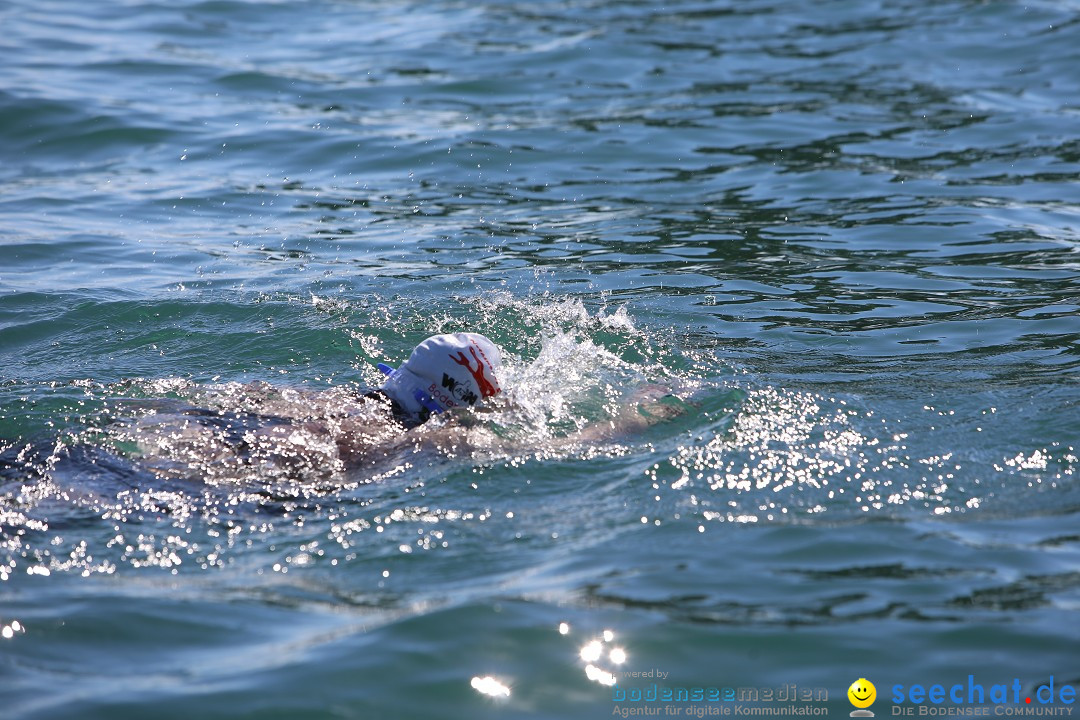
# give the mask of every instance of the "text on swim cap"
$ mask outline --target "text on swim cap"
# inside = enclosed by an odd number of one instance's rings
[[[474,405],[479,398],[472,390],[444,372],[442,380],[442,388],[446,389],[457,399],[470,405]]]

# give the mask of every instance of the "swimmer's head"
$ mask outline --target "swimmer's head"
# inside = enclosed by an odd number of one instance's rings
[[[380,363],[378,368],[388,376],[380,389],[414,420],[422,420],[432,413],[439,413],[459,407],[475,407],[501,391],[498,376],[501,370],[501,358],[499,348],[483,335],[472,333],[456,333],[430,337],[418,345],[407,360],[396,370]]]

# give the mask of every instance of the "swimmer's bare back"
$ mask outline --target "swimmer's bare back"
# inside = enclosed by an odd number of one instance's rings
[[[499,407],[478,411],[463,409],[444,413],[426,422],[411,427],[396,417],[391,402],[379,393],[363,393],[353,388],[341,387],[325,390],[281,388],[260,382],[220,386],[197,393],[201,407],[189,406],[151,414],[118,425],[129,445],[134,444],[141,463],[158,473],[173,476],[197,476],[220,480],[274,476],[328,478],[364,468],[379,469],[390,463],[399,463],[416,454],[433,453],[447,457],[468,457],[477,453],[504,455],[548,451],[627,439],[648,427],[682,413],[687,406],[673,398],[665,386],[651,385],[638,390],[614,418],[593,423],[567,436],[530,437],[521,433],[501,433],[492,419],[500,417]]]

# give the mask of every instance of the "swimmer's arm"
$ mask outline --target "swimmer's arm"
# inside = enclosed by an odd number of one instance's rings
[[[689,407],[685,402],[672,393],[671,389],[662,385],[648,385],[635,392],[615,417],[605,420],[591,423],[565,439],[567,444],[577,444],[626,439],[643,432],[652,426],[674,418],[685,413]]]
[[[539,442],[523,438],[506,438],[472,415],[461,415],[446,423],[437,421],[424,424],[405,433],[395,445],[399,447],[411,445],[417,451],[429,449],[451,456],[471,453],[477,451],[493,451],[499,453],[530,453],[542,449],[556,449],[629,439],[655,425],[683,414],[691,407],[672,393],[669,387],[658,385],[649,385],[635,392],[615,417],[592,423],[564,437],[547,438]]]

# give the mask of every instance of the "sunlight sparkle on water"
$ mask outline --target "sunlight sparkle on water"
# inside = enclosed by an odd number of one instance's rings
[[[610,686],[616,684],[616,679],[613,674],[594,665],[590,664],[585,668],[586,677],[590,680],[600,684]]]
[[[580,652],[580,656],[583,661],[590,663],[597,661],[601,656],[603,652],[603,648],[601,642],[597,640],[591,641],[581,648]]]
[[[25,632],[25,629],[18,620],[13,620],[11,623],[0,628],[0,635],[4,639],[12,639],[16,633],[20,633]]]
[[[509,697],[510,693],[510,688],[496,679],[490,676],[478,677],[472,677],[471,686],[480,693],[493,697]]]

